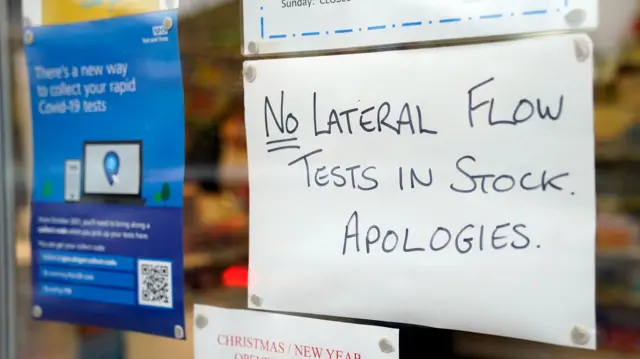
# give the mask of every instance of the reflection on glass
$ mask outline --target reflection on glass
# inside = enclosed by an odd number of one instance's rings
[[[241,76],[242,60],[239,52],[241,41],[240,2],[236,1],[183,1],[179,25],[185,97],[187,167],[185,171],[184,214],[185,276],[187,286],[187,319],[194,302],[230,307],[245,307],[246,297],[248,246],[248,179]],[[597,260],[599,345],[602,349],[594,354],[501,338],[460,333],[456,334],[455,350],[464,358],[637,358],[640,352],[640,169],[640,106],[640,34],[637,18],[637,0],[601,2],[601,30],[595,34],[598,63],[595,87],[596,101],[596,154],[598,209]],[[138,359],[155,358],[192,358],[192,343],[59,323],[31,321],[30,251],[29,246],[30,203],[33,162],[29,90],[24,55],[20,47],[20,30],[16,27],[13,48],[15,175],[15,203],[19,329],[19,359],[122,358]],[[429,338],[411,337],[417,349],[404,352],[430,357]],[[11,3],[15,23],[20,23],[19,7],[32,5],[25,0]],[[176,0],[162,0],[160,6],[165,9],[174,6]],[[155,73],[163,74],[162,63],[149,64]],[[189,338],[192,324],[189,320],[186,325]]]

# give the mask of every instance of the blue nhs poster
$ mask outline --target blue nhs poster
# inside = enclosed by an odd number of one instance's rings
[[[184,118],[182,78],[177,29],[177,10],[73,24],[25,28],[25,46],[30,83],[34,144],[34,185],[32,195],[31,241],[33,254],[33,314],[34,318],[129,330],[184,339],[182,208],[184,168]]]

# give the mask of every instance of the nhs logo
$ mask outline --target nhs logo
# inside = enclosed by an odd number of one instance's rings
[[[161,25],[157,25],[159,26],[153,26],[152,29],[153,36],[164,36],[168,34],[168,30],[163,26]]]

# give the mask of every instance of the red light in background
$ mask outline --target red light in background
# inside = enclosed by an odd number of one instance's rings
[[[248,287],[248,268],[245,266],[230,266],[223,272],[222,277],[222,284],[226,287]]]

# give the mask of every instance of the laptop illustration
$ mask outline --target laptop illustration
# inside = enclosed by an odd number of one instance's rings
[[[141,197],[142,185],[142,141],[84,141],[82,175],[83,183],[82,187],[83,191],[80,203],[100,203],[132,205],[145,205],[146,201]]]

